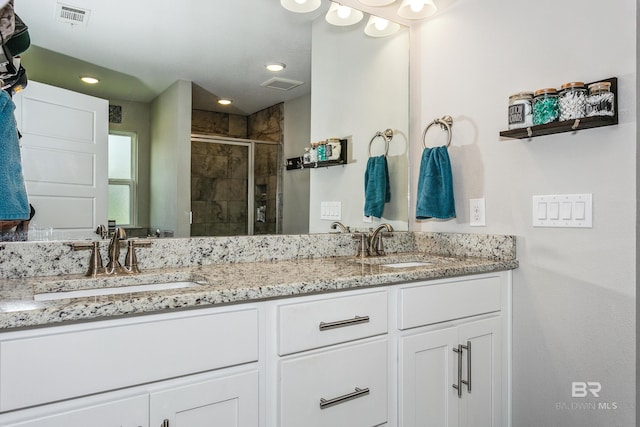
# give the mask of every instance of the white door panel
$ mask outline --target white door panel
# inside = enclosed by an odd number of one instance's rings
[[[35,82],[29,82],[28,87],[14,97],[16,108],[15,114],[18,128],[22,135],[21,143],[24,175],[30,203],[34,206],[36,213],[30,228],[30,240],[33,236],[36,228],[52,228],[54,238],[90,238],[98,225],[107,223],[108,157],[108,101]]]

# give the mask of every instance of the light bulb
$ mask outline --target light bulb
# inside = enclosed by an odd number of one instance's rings
[[[340,5],[337,11],[337,15],[342,19],[346,19],[350,16],[351,12],[351,8],[349,7]]]
[[[375,25],[375,28],[380,31],[384,31],[388,26],[389,25],[389,21],[385,19],[381,18],[377,18],[374,25]]]
[[[302,4],[306,3],[306,0],[294,0],[298,5],[302,5]]]
[[[423,0],[413,0],[410,5],[410,9],[414,12],[420,12],[424,8],[424,4]]]

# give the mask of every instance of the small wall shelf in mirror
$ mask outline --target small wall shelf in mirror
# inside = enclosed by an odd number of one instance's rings
[[[606,79],[598,80],[598,82],[611,82],[610,90],[614,95],[614,99],[613,116],[602,116],[584,117],[579,119],[563,121],[558,121],[540,125],[536,125],[525,128],[513,129],[500,132],[500,137],[520,139],[528,139],[541,136],[567,132],[572,132],[580,130],[605,126],[618,125],[618,107],[617,102],[618,98],[617,83],[617,78],[614,77]],[[587,86],[593,83],[586,83]]]
[[[304,163],[302,156],[290,158],[286,160],[286,170],[316,168],[343,165],[347,164],[347,139],[340,139],[340,156],[338,159],[332,160],[321,161],[309,163]]]

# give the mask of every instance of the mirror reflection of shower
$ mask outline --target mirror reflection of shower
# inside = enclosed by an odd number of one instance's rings
[[[191,208],[193,216],[191,227],[191,236],[220,236],[266,234],[282,234],[282,197],[281,188],[282,170],[279,166],[281,162],[281,145],[277,143],[251,140],[243,140],[209,137],[193,137],[192,141],[191,154]]]

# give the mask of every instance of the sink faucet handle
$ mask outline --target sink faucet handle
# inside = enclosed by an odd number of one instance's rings
[[[102,239],[106,239],[108,235],[108,231],[104,224],[100,224],[95,231],[95,234],[99,235]]]
[[[96,277],[103,274],[104,270],[98,241],[94,241],[89,243],[74,243],[71,245],[74,251],[90,249],[91,251],[88,270],[85,276],[92,277]]]
[[[352,234],[352,238],[355,240],[359,240],[358,245],[356,257],[365,257],[369,256],[369,238],[367,233],[357,232]]]
[[[137,258],[135,250],[136,247],[151,247],[151,241],[144,241],[133,239],[127,240],[127,252],[125,258],[125,263],[124,268],[127,272],[132,273],[141,273],[137,265]]]

